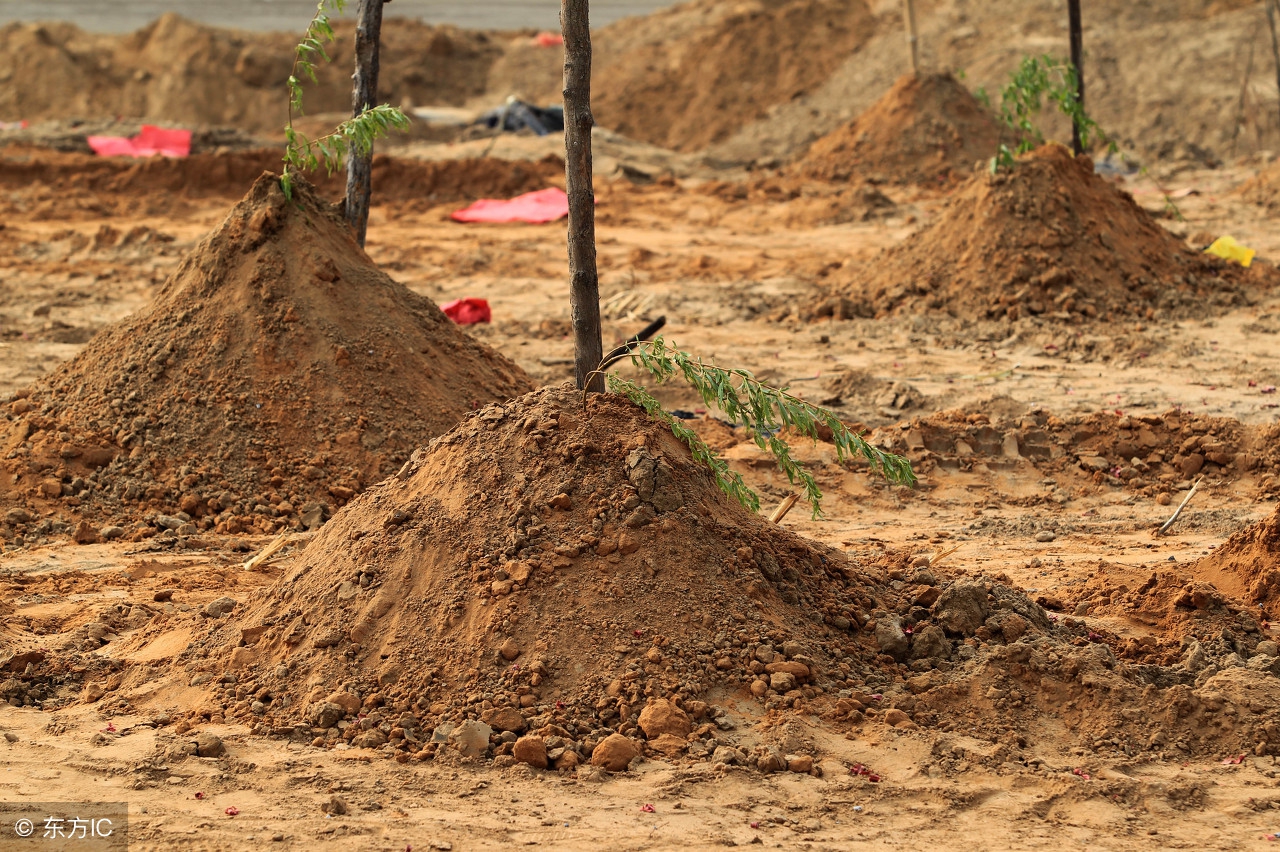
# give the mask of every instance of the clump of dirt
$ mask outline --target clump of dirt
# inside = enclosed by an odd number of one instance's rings
[[[812,179],[843,182],[869,180],[877,183],[945,185],[972,174],[975,164],[994,156],[1001,132],[992,114],[967,89],[948,72],[902,76],[886,94],[853,121],[817,140],[788,171]]]
[[[1071,487],[1086,484],[1120,487],[1142,496],[1168,498],[1202,475],[1222,483],[1252,483],[1261,497],[1280,492],[1280,454],[1276,449],[1277,428],[1274,424],[1246,425],[1234,419],[1192,414],[1174,408],[1162,415],[1130,415],[1106,412],[1060,417],[1037,408],[1008,418],[958,409],[912,419],[898,426],[878,430],[873,437],[882,448],[908,454],[918,471],[926,474],[938,468],[971,469],[976,466],[1011,470],[1029,464],[1043,475],[1069,475],[1059,485],[1062,490],[1049,488],[1042,495],[1023,499],[1030,505],[1064,502]]]
[[[1240,187],[1239,194],[1245,200],[1263,208],[1269,216],[1280,215],[1280,163],[1276,163],[1253,177]]]
[[[127,503],[131,517],[149,513],[132,531],[138,537],[168,530],[266,531],[317,526],[329,511],[404,462],[412,451],[481,405],[528,391],[529,379],[517,366],[460,331],[434,304],[389,278],[360,250],[343,218],[302,180],[292,202],[284,198],[275,175],[264,174],[218,228],[200,242],[158,292],[151,307],[99,333],[78,356],[7,402],[0,426],[6,481],[0,499],[9,506],[0,538],[48,531],[55,519],[38,517],[49,510],[55,517],[111,517]],[[90,541],[99,534],[85,521],[76,535]]]
[[[1198,561],[1192,569],[1198,577],[1238,597],[1262,606],[1272,619],[1280,618],[1280,509],[1265,520],[1237,532],[1211,554]]]
[[[791,0],[781,3],[724,4],[710,0],[699,0],[605,27],[596,36],[593,109],[600,123],[630,137],[676,150],[697,150],[724,139],[744,125],[764,117],[772,106],[790,101],[820,85],[846,58],[875,33],[875,20],[865,0]]]
[[[845,186],[826,186],[788,176],[765,175],[739,182],[711,181],[698,189],[730,205],[723,218],[731,221],[735,210],[751,211],[763,204],[769,204],[772,221],[790,227],[809,227],[885,220],[899,214],[898,203],[872,185]]]
[[[838,295],[847,302],[834,310],[825,298],[814,312],[880,316],[908,312],[936,311],[966,318],[1038,316],[1072,322],[1130,316],[1145,318],[1199,316],[1250,302],[1274,277],[1274,268],[1256,263],[1248,270],[1192,250],[1163,228],[1128,195],[1096,175],[1088,157],[1075,158],[1061,145],[1049,144],[1030,153],[997,175],[975,175],[955,193],[933,222],[852,274]]]
[[[137,32],[121,35],[90,34],[69,23],[13,23],[0,28],[0,77],[24,81],[0,90],[0,114],[12,120],[77,117],[89,119],[120,117],[164,121],[195,127],[217,125],[278,137],[287,117],[286,83],[302,31],[263,33],[208,27],[168,13]],[[503,50],[488,34],[388,17],[381,31],[380,101],[461,105],[486,90],[489,69]],[[326,48],[334,61],[317,67],[318,83],[306,85],[306,107],[309,114],[350,111],[350,70],[353,66],[354,21],[335,20],[336,42]]]
[[[235,150],[173,158],[156,157],[139,160],[57,152],[15,145],[0,151],[0,208],[36,220],[67,219],[69,210],[81,212],[86,217],[177,214],[190,207],[192,201],[213,198],[238,199],[263,171],[281,167],[280,149]],[[397,212],[420,212],[435,205],[487,197],[509,197],[564,182],[563,160],[552,155],[539,161],[508,161],[496,159],[422,160],[375,154],[372,171],[374,205],[395,204]],[[336,199],[345,194],[345,173],[330,175],[318,171],[313,177],[318,192]]]

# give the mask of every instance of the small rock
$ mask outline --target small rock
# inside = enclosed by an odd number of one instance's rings
[[[786,758],[788,772],[807,774],[812,771],[814,764],[813,756],[808,755],[787,755]]]
[[[493,732],[489,725],[477,720],[466,720],[458,725],[449,735],[449,740],[452,746],[463,755],[474,759],[478,759],[487,753],[489,748],[489,739]]]
[[[355,695],[349,692],[334,692],[325,700],[335,705],[342,709],[343,713],[354,715],[358,713],[362,706],[361,700]]]
[[[769,747],[757,760],[756,764],[758,769],[764,773],[773,773],[785,771],[788,767],[787,760],[780,750],[775,747]]]
[[[107,541],[115,540],[121,538],[125,533],[125,529],[117,525],[108,525],[101,528],[99,534],[102,540]]]
[[[768,692],[769,684],[764,680],[758,679],[753,681],[750,687],[752,694],[758,698],[762,697]]]
[[[87,702],[91,703],[100,700],[106,693],[106,686],[99,682],[90,682],[85,685],[83,692],[83,699]]]
[[[885,722],[891,726],[895,726],[900,723],[909,720],[908,715],[900,709],[892,708],[884,712],[883,718]]]
[[[882,652],[898,660],[905,659],[909,649],[909,642],[902,628],[900,619],[894,614],[880,619],[876,624],[875,631],[875,639]]]
[[[244,647],[237,647],[232,652],[228,666],[231,669],[239,669],[248,667],[257,661],[257,654],[252,648]]]
[[[170,589],[164,589],[156,591],[153,596],[153,600],[156,602],[167,602],[171,600],[173,595],[177,590],[172,588]]]
[[[239,604],[233,598],[223,596],[208,603],[203,610],[203,614],[208,617],[215,618],[219,618],[233,610]]]
[[[565,770],[572,769],[578,766],[581,760],[580,756],[576,752],[566,749],[562,755],[555,759],[554,764],[554,768],[558,770]]]
[[[756,650],[754,654],[755,659],[761,663],[766,665],[773,662],[775,658],[775,653],[773,648],[768,645],[761,645]]]
[[[3,736],[6,741],[11,744],[19,741],[19,738],[17,734],[10,732],[4,732]]]
[[[78,544],[93,544],[98,543],[101,539],[99,532],[93,528],[87,520],[81,520],[78,525],[73,535],[73,540]]]
[[[1269,640],[1262,640],[1255,646],[1254,655],[1262,655],[1274,657],[1280,657],[1280,643]]]
[[[670,734],[664,733],[653,739],[649,740],[648,744],[651,749],[669,757],[676,757],[686,749],[688,744],[684,738]]]
[[[548,765],[548,757],[545,742],[542,737],[529,735],[518,738],[512,748],[512,754],[517,761],[528,764],[538,769],[546,769]]]
[[[634,743],[625,736],[615,733],[607,737],[596,746],[592,753],[591,760],[592,765],[601,767],[610,772],[621,772],[627,769],[630,763],[639,753]]]
[[[925,659],[948,659],[951,655],[951,645],[943,630],[936,625],[928,624],[918,630],[913,636],[910,655],[912,660]]]
[[[311,706],[308,715],[309,722],[314,727],[324,730],[332,728],[347,714],[342,707],[332,702],[317,702]]]
[[[776,672],[770,675],[769,684],[770,688],[781,694],[789,691],[795,688],[796,684],[796,679],[794,675],[788,672]]]
[[[664,734],[668,734],[682,738],[687,737],[692,730],[692,724],[687,714],[666,699],[658,699],[649,703],[639,714],[638,724],[648,739],[652,740]]]
[[[224,755],[226,750],[222,740],[217,735],[207,732],[201,732],[196,739],[196,754],[201,757],[206,757],[215,758]]]
[[[969,582],[956,582],[940,596],[933,609],[934,615],[947,634],[970,635],[984,624],[989,612],[986,589],[980,584]]]
[[[30,523],[35,520],[35,515],[27,509],[20,507],[15,507],[8,510],[5,515],[5,521],[12,525],[25,524]]]
[[[528,728],[528,722],[522,714],[511,708],[500,708],[484,716],[484,721],[494,730],[502,732],[522,733]]]
[[[335,794],[330,797],[330,799],[321,805],[322,812],[335,816],[340,816],[348,814],[349,808],[346,802],[341,798]]]
[[[1054,541],[1056,539],[1056,535],[1053,531],[1043,530],[1035,534],[1035,541],[1042,543],[1046,543]]]
[[[505,661],[514,661],[521,653],[521,649],[519,645],[512,637],[508,637],[499,648],[499,653]]]
[[[712,754],[711,759],[711,763],[722,763],[728,765],[736,765],[742,763],[743,759],[742,753],[733,747],[722,745],[717,747]]]

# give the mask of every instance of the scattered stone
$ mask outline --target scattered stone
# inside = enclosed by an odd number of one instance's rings
[[[610,772],[621,772],[626,770],[630,763],[639,753],[634,743],[624,735],[614,733],[607,737],[596,746],[592,753],[591,760],[592,765],[601,767]]]
[[[539,769],[546,769],[548,765],[548,755],[544,739],[538,736],[528,735],[519,738],[512,747],[512,754],[516,760]]]
[[[951,644],[942,629],[936,625],[928,624],[918,630],[913,636],[910,656],[912,660],[926,659],[935,660],[942,660],[949,659],[951,655]]]
[[[156,591],[153,596],[153,601],[158,602],[167,602],[171,601],[172,597],[177,590],[171,588]]]
[[[101,539],[100,533],[86,520],[81,520],[77,526],[72,539],[78,544],[92,544],[99,543]]]
[[[308,720],[313,727],[325,730],[332,728],[347,715],[342,707],[332,702],[317,702],[311,706],[308,716]]]
[[[489,725],[477,720],[466,720],[458,725],[449,735],[450,744],[460,753],[464,756],[477,759],[485,755],[489,749],[489,739],[493,732]]]
[[[648,739],[652,740],[665,734],[682,738],[687,737],[692,730],[692,724],[687,714],[666,699],[658,699],[649,703],[639,715],[638,724]]]
[[[665,733],[649,740],[648,744],[651,749],[668,757],[676,757],[685,751],[689,744],[683,737]]]
[[[902,628],[900,617],[891,614],[877,621],[875,629],[875,639],[882,652],[898,660],[906,659],[909,648],[909,642]]]
[[[203,610],[203,614],[208,617],[215,618],[219,618],[233,610],[238,604],[233,598],[223,596],[208,603]]]
[[[334,816],[340,816],[348,814],[349,808],[346,802],[336,794],[331,796],[328,800],[321,805],[322,812]]]
[[[939,598],[933,609],[934,616],[948,634],[959,635],[970,635],[984,624],[989,612],[986,589],[980,584],[969,582],[957,582],[945,591]]]
[[[495,730],[501,732],[523,733],[528,728],[528,722],[522,714],[511,708],[499,708],[485,715],[484,721]]]
[[[788,763],[786,758],[780,750],[775,746],[769,746],[757,760],[756,765],[760,772],[767,774],[786,771],[788,767]]]
[[[508,637],[499,648],[499,653],[505,661],[514,661],[521,653],[521,649],[517,643],[513,638]]]
[[[788,771],[795,773],[809,774],[813,769],[814,763],[813,757],[809,755],[787,755],[786,758]]]
[[[217,735],[207,732],[201,732],[197,737],[195,741],[196,747],[196,754],[201,757],[215,758],[224,755],[226,751],[223,741]]]
[[[1054,541],[1057,537],[1054,532],[1047,530],[1043,530],[1036,533],[1035,537],[1035,541],[1042,543],[1046,543]]]
[[[779,693],[786,693],[796,687],[796,679],[794,675],[788,672],[775,672],[770,675],[769,684],[770,688]]]

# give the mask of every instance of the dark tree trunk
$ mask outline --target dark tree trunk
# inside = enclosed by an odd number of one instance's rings
[[[568,248],[576,386],[591,392],[604,392],[604,376],[591,374],[599,367],[603,356],[597,276],[591,139],[593,120],[590,103],[590,83],[592,52],[589,18],[589,0],[562,0],[561,19],[564,41],[564,80],[563,97],[565,117],[566,179],[569,205],[568,226]]]
[[[919,52],[918,35],[915,11],[914,0],[904,0],[904,19],[910,51],[912,74],[919,75]]]
[[[354,117],[376,104],[379,69],[379,44],[384,0],[359,0],[355,46],[355,66],[352,105]],[[345,207],[346,218],[355,231],[359,244],[363,247],[365,243],[371,195],[371,170],[372,148],[367,152],[351,151],[348,158],[348,174]]]
[[[1082,107],[1084,103],[1083,42],[1080,0],[1068,0],[1071,62],[1075,70],[1077,86],[1077,101]],[[1073,122],[1072,146],[1074,154],[1079,155],[1084,152],[1079,124]]]

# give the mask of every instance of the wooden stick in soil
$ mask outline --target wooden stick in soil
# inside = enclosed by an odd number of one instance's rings
[[[919,57],[918,32],[915,11],[914,0],[903,0],[904,18],[911,55],[911,68],[913,74],[919,75]]]
[[[1278,90],[1280,90],[1280,35],[1277,31],[1277,0],[1268,0],[1266,7],[1266,11],[1273,49],[1273,56],[1276,73]]]
[[[604,392],[604,376],[596,369],[603,357],[596,255],[591,136],[593,121],[590,103],[590,83],[592,51],[589,17],[589,0],[562,0],[561,19],[564,44],[563,92],[566,156],[566,182],[569,205],[568,223],[571,317],[574,336],[575,377],[578,389],[597,393]]]
[[[782,502],[769,517],[769,521],[776,524],[781,522],[786,515],[799,499],[799,495],[795,493],[790,493]]]
[[[291,537],[290,533],[286,532],[281,534],[271,542],[264,549],[242,564],[242,569],[247,571],[252,570],[269,560],[288,543]]]
[[[379,69],[379,44],[384,0],[359,0],[355,45],[355,66],[352,105],[354,117],[376,104]],[[371,175],[372,147],[368,152],[350,151],[348,159],[348,175],[344,216],[355,231],[359,246],[364,247],[365,243],[371,195]]]
[[[1071,62],[1075,70],[1077,87],[1076,96],[1077,102],[1083,107],[1085,93],[1083,67],[1083,47],[1082,24],[1080,5],[1080,0],[1068,0]],[[1073,121],[1072,145],[1073,153],[1078,156],[1083,153],[1081,129],[1078,123]]]
[[[1168,520],[1156,531],[1155,536],[1163,535],[1177,520],[1196,492],[1203,477],[1199,477],[1196,481],[1186,495],[1183,500]]]

